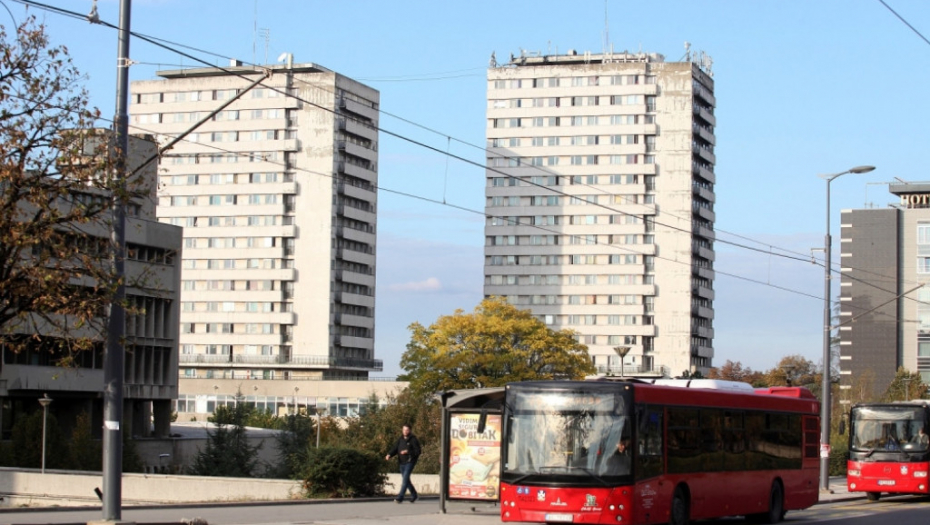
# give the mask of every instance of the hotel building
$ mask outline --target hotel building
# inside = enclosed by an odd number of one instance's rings
[[[871,390],[872,395],[879,396],[887,389],[899,367],[919,373],[924,384],[930,384],[930,285],[930,208],[930,183],[889,183],[889,190],[897,202],[886,208],[843,210],[841,214],[841,235],[840,314],[837,320],[840,345],[840,402],[850,402],[850,389],[863,387]]]

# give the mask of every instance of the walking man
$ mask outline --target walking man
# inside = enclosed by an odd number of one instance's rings
[[[403,502],[406,491],[409,489],[411,495],[410,502],[413,503],[419,498],[417,492],[410,480],[411,473],[421,453],[421,446],[416,436],[412,434],[410,424],[404,424],[402,431],[402,435],[384,458],[389,461],[393,456],[398,456],[399,468],[402,479],[400,490],[395,502],[399,504]]]

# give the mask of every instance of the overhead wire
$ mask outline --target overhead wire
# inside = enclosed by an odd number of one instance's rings
[[[553,189],[545,185],[534,183],[508,173],[501,171],[450,152],[444,152],[440,149],[378,126],[367,124],[371,128],[412,144],[478,167],[501,175],[505,177],[518,180],[532,186],[536,186],[569,198],[580,199],[583,197]],[[210,67],[214,67],[231,75],[247,79],[247,75],[213,65],[199,58],[170,47],[169,44],[222,58],[228,58],[213,52],[155,37],[132,32],[132,35],[168,51],[185,57]],[[377,189],[396,194],[454,208],[472,213],[476,213],[488,218],[495,217],[510,221],[506,216],[496,216],[461,206],[397,190],[393,190],[382,186],[372,185]],[[821,300],[824,298],[814,295],[750,278],[714,269],[715,273],[774,288]],[[719,238],[715,241],[748,250],[807,263],[811,261],[808,256],[794,257],[784,254],[771,252],[771,244],[768,251],[738,243],[723,240]],[[75,12],[29,0],[12,0],[22,4],[30,5],[77,19],[86,19],[86,17]],[[303,99],[291,93],[269,87],[288,97],[294,98],[304,103],[330,113],[361,121],[350,116],[338,114],[335,110]],[[626,211],[616,209],[596,202],[587,201],[588,203],[621,215],[639,217]],[[594,241],[594,244],[599,244],[623,250],[630,254],[647,255],[619,245]],[[439,134],[441,133],[430,128],[379,110],[379,114],[383,114],[394,117],[428,131]],[[454,140],[463,144],[480,149],[488,153],[494,153],[487,149],[447,135],[443,135],[450,140]],[[522,225],[531,226],[537,229],[565,236],[563,232],[540,227],[539,225]],[[656,258],[690,266],[690,263],[655,255]],[[688,233],[685,229],[666,224],[655,222],[655,224]],[[305,172],[333,178],[333,174],[326,174],[304,169],[298,169]],[[118,29],[115,25],[101,20],[96,23],[114,29]],[[297,79],[325,92],[334,93],[319,86]],[[209,146],[214,149],[230,153],[241,154],[214,146]],[[761,244],[766,244],[750,238],[733,234],[744,239]],[[550,175],[566,177],[546,170],[540,170]],[[890,292],[868,282],[862,281],[883,291]],[[788,253],[799,253],[781,248],[777,248]],[[587,237],[574,235],[566,235],[570,237]],[[687,220],[680,217],[674,217],[680,220]],[[824,263],[815,263],[822,267]],[[542,168],[537,165],[532,168]],[[714,229],[716,231],[729,232]]]

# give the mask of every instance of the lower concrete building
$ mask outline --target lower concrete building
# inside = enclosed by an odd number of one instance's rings
[[[128,311],[126,328],[123,424],[128,435],[169,435],[172,404],[178,393],[178,328],[182,233],[181,227],[156,222],[154,207],[156,167],[154,162],[137,176],[144,177],[152,191],[152,197],[130,203],[126,229],[127,255],[125,266],[127,300],[132,308]],[[0,341],[0,436],[8,438],[17,420],[42,408],[38,400],[46,396],[52,400],[47,409],[65,430],[71,428],[82,412],[90,415],[92,428],[99,438],[103,424],[104,356],[105,341],[100,340],[93,350],[83,351],[72,366],[65,366],[46,348],[33,346],[15,352]],[[130,137],[129,170],[157,153],[157,145],[148,137]],[[95,225],[83,225],[88,237],[105,241],[110,236],[104,220]],[[77,202],[82,198],[107,198],[89,189],[84,196],[78,187],[72,194]]]
[[[183,392],[178,397],[176,408],[179,421],[204,420],[213,414],[217,406],[234,406],[238,392],[242,394],[243,402],[278,416],[299,413],[330,415],[336,417],[352,417],[363,414],[372,396],[377,396],[379,405],[385,405],[390,397],[397,394],[407,386],[408,382],[369,380],[297,380],[283,381],[255,379],[212,378],[208,379],[185,379]]]

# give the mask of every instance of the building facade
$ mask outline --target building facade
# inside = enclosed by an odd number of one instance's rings
[[[840,352],[841,402],[854,402],[860,398],[860,389],[866,389],[865,395],[881,395],[891,383],[898,368],[903,367],[911,372],[919,372],[923,382],[930,385],[930,285],[930,209],[930,183],[889,184],[889,191],[900,201],[887,208],[845,210],[841,211],[841,283],[839,316],[837,320]]]
[[[529,309],[553,329],[574,329],[588,349],[599,372],[673,376],[710,369],[713,356],[715,128],[713,82],[710,70],[692,61],[670,63],[657,54],[569,54],[516,57],[506,64],[492,64],[488,72],[485,296],[503,296],[519,307]]]
[[[149,199],[133,199],[127,206],[125,275],[127,307],[124,363],[123,424],[128,436],[169,436],[172,402],[178,396],[178,321],[181,260],[181,228],[156,222],[155,199],[156,164],[152,163],[134,175],[144,187],[152,190]],[[0,437],[9,438],[12,427],[22,416],[40,409],[39,397],[49,396],[48,412],[55,416],[62,429],[72,429],[81,414],[89,414],[94,435],[100,437],[103,426],[104,351],[106,345],[102,335],[95,334],[101,339],[94,349],[82,352],[73,365],[64,367],[58,364],[56,356],[41,348],[13,352],[1,346],[2,362],[0,369]],[[144,160],[157,155],[157,146],[150,136],[129,136],[128,169],[134,172]],[[80,226],[82,231],[106,245],[110,237],[108,219]],[[86,192],[73,191],[74,202],[110,198],[89,187]]]
[[[374,338],[378,91],[314,64],[290,64],[282,66],[210,68],[158,72],[160,79],[132,83],[131,125],[158,135],[162,144],[186,131],[230,99],[240,97],[201,125],[161,157],[158,220],[184,227],[180,325],[180,369],[182,393],[186,379],[255,379],[278,380],[366,379],[369,372],[382,370],[382,362],[374,358]],[[260,85],[241,93],[266,72],[271,74]]]

